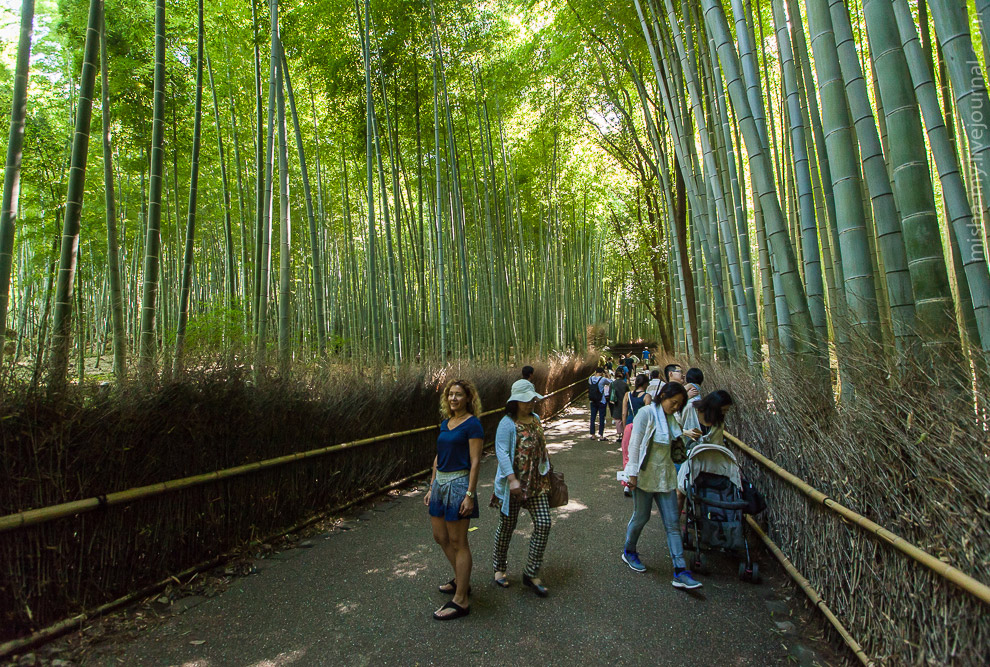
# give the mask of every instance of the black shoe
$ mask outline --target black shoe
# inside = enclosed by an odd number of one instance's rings
[[[541,584],[534,583],[528,575],[524,574],[522,580],[524,585],[532,589],[539,597],[544,598],[548,596],[549,592],[547,588]]]

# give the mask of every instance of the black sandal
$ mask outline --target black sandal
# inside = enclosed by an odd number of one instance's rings
[[[437,611],[433,613],[434,619],[442,621],[451,620],[469,615],[470,607],[462,607],[451,601],[445,604]],[[449,609],[455,610],[453,614],[441,615],[437,613]]]
[[[523,576],[523,584],[533,590],[538,597],[544,598],[549,595],[548,589],[540,583],[539,584],[533,581],[529,576],[524,573]]]
[[[456,578],[438,587],[438,591],[445,594],[452,594],[456,593]],[[468,595],[472,594],[471,593],[471,587],[469,583],[468,591]],[[449,589],[447,587],[453,587]]]

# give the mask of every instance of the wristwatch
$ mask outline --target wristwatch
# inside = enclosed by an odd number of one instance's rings
[[[469,498],[474,498],[475,496],[475,492],[469,490],[465,492],[465,496]]]

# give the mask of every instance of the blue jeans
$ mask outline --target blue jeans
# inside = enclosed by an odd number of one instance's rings
[[[668,546],[674,568],[686,568],[680,531],[677,497],[674,490],[665,493],[653,492],[645,492],[636,487],[633,491],[634,505],[634,512],[628,524],[625,543],[625,550],[629,552],[636,552],[637,542],[644,527],[650,518],[653,503],[655,502],[660,512],[666,530]]]
[[[590,433],[593,437],[595,433],[595,422],[597,417],[599,428],[599,436],[603,435],[605,419],[607,408],[606,404],[592,402],[590,405],[591,418],[590,423]]]

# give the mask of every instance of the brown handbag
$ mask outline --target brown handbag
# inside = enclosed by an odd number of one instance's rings
[[[563,473],[555,471],[552,466],[548,474],[550,483],[549,500],[549,507],[554,508],[561,507],[567,504],[569,501],[568,487],[564,479]]]

